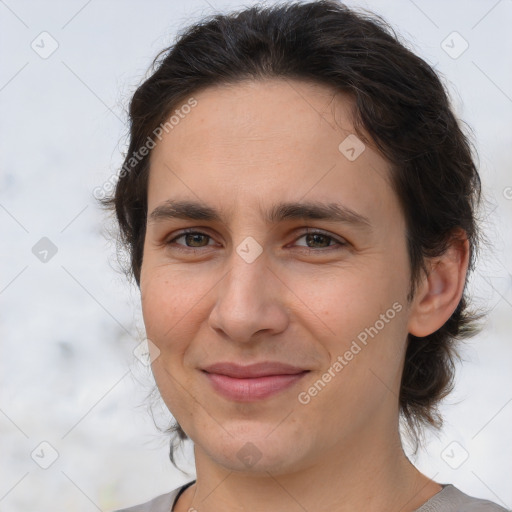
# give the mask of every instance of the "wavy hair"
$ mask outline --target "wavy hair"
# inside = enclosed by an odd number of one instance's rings
[[[479,233],[475,214],[481,198],[480,178],[473,157],[474,148],[452,110],[447,89],[431,66],[405,46],[384,19],[366,11],[356,11],[334,0],[320,0],[308,2],[288,2],[271,6],[257,5],[230,13],[211,15],[181,31],[174,44],[160,52],[153,62],[151,75],[136,89],[129,106],[130,133],[128,150],[123,169],[130,163],[129,172],[121,172],[113,194],[100,200],[102,206],[114,212],[119,228],[119,241],[129,252],[128,274],[134,278],[139,288],[147,214],[147,191],[150,153],[134,162],[133,157],[178,105],[198,91],[213,86],[269,78],[309,80],[349,95],[354,105],[354,128],[360,139],[374,144],[391,165],[391,181],[406,220],[406,235],[411,277],[408,300],[412,298],[429,258],[440,256],[462,231],[469,241],[470,249],[469,271],[473,271]],[[455,362],[458,357],[457,342],[478,332],[477,320],[482,316],[468,309],[467,286],[455,311],[439,330],[421,339],[409,334],[399,396],[401,418],[416,441],[424,426],[439,428],[443,424],[437,405],[453,388]],[[171,462],[176,442],[188,438],[177,422],[169,431],[179,435],[171,441]]]

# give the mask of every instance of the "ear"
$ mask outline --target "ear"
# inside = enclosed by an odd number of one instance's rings
[[[443,326],[453,313],[460,301],[464,288],[469,259],[469,244],[465,232],[460,230],[453,236],[452,241],[444,254],[428,262],[428,274],[424,276],[418,287],[410,308],[408,327],[408,332],[417,337],[424,337],[434,332]]]

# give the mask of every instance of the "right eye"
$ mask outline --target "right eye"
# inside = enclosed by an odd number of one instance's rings
[[[208,244],[201,243],[206,239],[210,239],[211,241],[211,236],[201,232],[192,230],[183,231],[175,237],[166,242],[166,245],[176,245],[181,246],[179,250],[185,250],[190,249],[194,250],[202,247],[206,247]],[[176,243],[176,241],[183,238],[185,241],[185,245],[180,243]]]

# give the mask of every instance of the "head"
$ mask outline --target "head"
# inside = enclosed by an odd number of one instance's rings
[[[229,467],[238,468],[237,453],[248,441],[267,445],[266,468],[283,468],[285,458],[292,467],[349,440],[375,423],[393,429],[400,415],[416,436],[423,426],[441,427],[437,404],[452,388],[457,342],[474,333],[476,316],[469,311],[465,284],[474,265],[478,235],[475,213],[480,197],[480,183],[470,144],[453,112],[444,86],[429,65],[405,47],[382,18],[354,12],[334,0],[249,8],[237,13],[213,16],[185,30],[175,44],[158,55],[152,75],[137,89],[130,103],[130,146],[113,195],[101,202],[116,213],[121,241],[130,253],[130,272],[140,290],[147,337],[161,350],[152,367],[159,391],[177,422],[174,430]],[[202,371],[209,364],[226,361],[248,364],[267,360],[285,362],[309,371],[296,384],[261,402],[230,401],[215,392]]]

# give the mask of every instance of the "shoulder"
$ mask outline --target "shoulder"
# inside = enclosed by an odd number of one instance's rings
[[[141,504],[127,508],[114,511],[117,512],[167,512],[171,511],[174,504],[180,493],[187,487],[194,482],[189,482],[189,483],[181,486],[168,493],[163,494],[156,497],[151,500]]]
[[[496,503],[486,500],[470,496],[461,491],[453,485],[449,484],[443,486],[443,489],[424,504],[415,512],[510,512]]]

